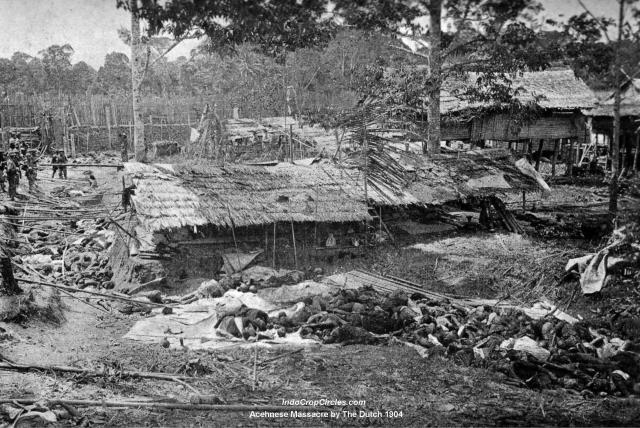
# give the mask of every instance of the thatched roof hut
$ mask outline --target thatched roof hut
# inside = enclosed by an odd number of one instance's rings
[[[522,114],[518,120],[514,119],[515,114],[499,104],[476,101],[465,95],[470,87],[475,86],[480,74],[470,73],[465,79],[453,79],[445,81],[441,95],[441,112],[443,116],[442,140],[466,140],[473,141],[496,140],[500,141],[573,139],[583,141],[588,139],[588,132],[582,110],[593,108],[597,101],[595,95],[585,83],[574,75],[573,71],[566,69],[534,72],[526,72],[513,78],[509,84],[514,91],[514,98],[522,106],[531,110],[531,114]]]
[[[263,225],[281,221],[308,222],[354,222],[370,219],[364,200],[364,193],[357,183],[352,183],[347,176],[329,163],[308,167],[289,164],[281,164],[271,167],[242,165],[208,166],[194,166],[163,164],[149,165],[138,163],[127,163],[124,170],[136,188],[132,201],[139,219],[148,231],[157,231],[192,226],[214,225],[220,227]]]
[[[193,226],[213,225],[221,228],[264,225],[279,222],[297,222],[340,223],[370,220],[365,198],[364,173],[357,157],[354,162],[341,167],[327,160],[307,166],[283,163],[272,166],[264,166],[229,164],[222,167],[131,163],[125,164],[125,174],[136,187],[132,201],[139,220],[146,230],[150,232]],[[506,150],[493,150],[459,155],[443,155],[430,159],[404,152],[386,153],[383,157],[372,152],[369,165],[366,196],[371,204],[382,206],[435,205],[472,196],[481,196],[490,194],[539,190],[537,183],[516,168],[513,159]]]

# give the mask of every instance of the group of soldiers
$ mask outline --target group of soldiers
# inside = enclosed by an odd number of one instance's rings
[[[0,152],[0,190],[4,192],[8,192],[12,202],[16,198],[18,185],[23,173],[23,171],[29,184],[29,192],[35,190],[36,184],[38,155],[36,149],[28,149],[25,142],[17,142],[11,141],[7,154]],[[8,189],[5,187],[8,182]]]
[[[33,192],[36,188],[38,153],[36,149],[29,149],[26,142],[11,138],[9,141],[9,149],[7,153],[0,151],[0,190],[3,192],[8,192],[10,198],[13,202],[17,195],[17,190],[20,180],[23,176],[23,171],[25,177],[28,181],[29,187],[29,192]],[[53,170],[53,177],[58,170],[60,178],[67,178],[67,169],[66,165],[59,165],[68,163],[63,150],[58,150],[52,158]]]

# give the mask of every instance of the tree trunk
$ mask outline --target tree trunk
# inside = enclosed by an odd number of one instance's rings
[[[144,137],[144,126],[140,103],[140,88],[143,75],[143,61],[141,49],[140,32],[140,27],[139,20],[136,15],[137,5],[137,0],[130,0],[131,12],[131,66],[133,125],[133,138],[134,144],[135,160],[139,162],[145,162],[147,152]]]
[[[14,276],[11,261],[11,259],[0,250],[0,271],[2,279],[2,286],[3,294],[8,295],[12,295],[21,294],[23,291],[20,289]]]
[[[612,214],[617,212],[618,198],[618,168],[620,155],[619,154],[620,120],[620,102],[621,104],[620,71],[621,62],[620,55],[620,45],[622,37],[624,17],[624,0],[620,0],[618,22],[618,39],[615,46],[614,79],[615,90],[613,111],[614,111],[613,137],[611,146],[612,148],[612,157],[611,170],[612,174],[609,186],[610,199],[609,200],[609,210]]]
[[[431,0],[427,6],[430,21],[429,32],[430,49],[429,54],[429,61],[431,82],[432,86],[429,92],[428,111],[428,138],[427,145],[423,147],[423,153],[439,153],[440,149],[441,130],[440,127],[440,93],[442,80],[441,71],[441,26],[442,0]]]

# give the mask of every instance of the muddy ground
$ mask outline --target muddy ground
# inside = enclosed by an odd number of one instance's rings
[[[573,391],[561,389],[540,391],[521,387],[482,361],[469,364],[435,352],[423,359],[415,350],[391,340],[385,345],[319,346],[298,350],[236,349],[215,352],[165,349],[159,344],[143,344],[121,338],[143,314],[123,315],[113,303],[108,313],[62,294],[64,320],[58,324],[33,318],[0,325],[14,333],[14,338],[0,341],[0,355],[6,360],[24,364],[66,365],[105,371],[104,375],[93,379],[84,375],[47,372],[20,373],[0,370],[0,397],[45,399],[64,398],[101,400],[144,399],[187,401],[195,388],[199,393],[217,395],[224,403],[254,406],[282,405],[282,400],[299,399],[359,400],[365,403],[330,407],[342,417],[285,419],[252,418],[249,410],[236,412],[129,409],[99,407],[77,408],[81,414],[57,421],[59,426],[264,426],[373,425],[384,426],[635,426],[640,425],[640,399],[605,396],[589,399]],[[637,296],[637,286],[619,283],[595,298],[582,296],[576,281],[562,281],[564,264],[568,258],[581,255],[600,243],[572,238],[561,239],[486,232],[458,231],[414,236],[398,232],[398,242],[385,244],[377,252],[356,258],[343,258],[317,264],[328,274],[360,268],[401,277],[436,291],[464,296],[493,297],[527,304],[545,297],[575,316],[604,317],[616,302]],[[198,374],[186,382],[131,379],[122,375],[122,370]],[[111,171],[94,171],[105,194],[118,187],[118,176]],[[575,194],[577,199],[594,192],[566,187],[556,192]],[[82,171],[70,169],[70,178],[82,180]],[[45,192],[59,183],[51,180],[41,183]],[[356,412],[356,417],[346,417],[342,410]],[[103,204],[115,204],[113,199],[105,198]],[[100,300],[86,300],[93,305]]]

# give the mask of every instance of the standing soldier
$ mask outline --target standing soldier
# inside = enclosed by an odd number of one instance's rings
[[[59,161],[58,162],[58,157],[57,152],[54,152],[51,159],[52,169],[52,179],[54,178],[58,168],[57,165]]]
[[[26,142],[24,141],[20,141],[20,154],[23,160],[26,157],[28,151],[28,147]]]
[[[18,151],[11,151],[9,154],[9,158],[7,162],[7,171],[6,171],[8,182],[9,191],[9,195],[12,201],[14,201],[17,194],[17,188],[19,183],[20,173],[18,162]]]
[[[6,192],[5,184],[6,178],[6,160],[3,152],[0,151],[0,189],[2,192]]]
[[[124,132],[120,134],[119,135],[121,150],[121,158],[123,163],[128,161],[128,146],[127,137],[125,133]]]
[[[58,162],[60,165],[58,166],[59,174],[59,178],[62,178],[67,179],[67,168],[66,164],[68,160],[63,150],[58,150]]]
[[[25,163],[26,177],[28,181],[29,185],[29,191],[30,193],[34,191],[36,187],[37,169],[37,163],[36,152],[33,148],[28,151],[27,157]]]

